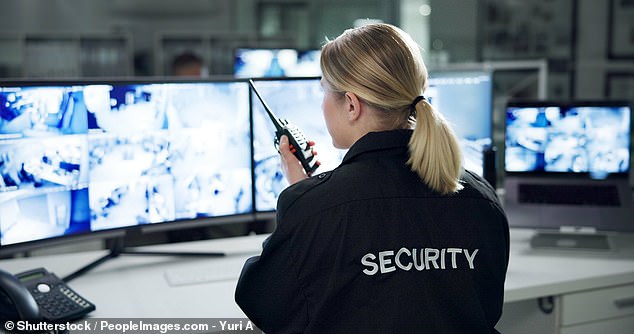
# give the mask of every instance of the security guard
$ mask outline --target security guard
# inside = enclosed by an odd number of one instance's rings
[[[280,144],[281,157],[290,186],[278,197],[277,228],[266,241],[261,255],[248,260],[241,274],[236,291],[236,302],[257,327],[269,333],[496,333],[494,328],[502,313],[504,285],[509,253],[508,223],[494,190],[482,177],[461,169],[461,154],[456,137],[441,115],[420,94],[426,86],[427,73],[416,43],[399,28],[386,24],[374,24],[349,30],[323,47],[321,57],[324,117],[335,147],[349,148],[341,165],[332,171],[308,178],[288,148],[288,139],[283,137]]]

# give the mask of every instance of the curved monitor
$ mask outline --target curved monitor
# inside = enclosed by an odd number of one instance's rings
[[[321,76],[320,61],[320,50],[302,50],[287,48],[274,49],[268,48],[239,48],[234,50],[234,76],[238,78],[284,77],[302,77]]]
[[[286,119],[303,130],[308,139],[316,142],[315,149],[318,153],[317,157],[321,164],[315,173],[319,173],[334,169],[340,164],[346,151],[335,148],[327,129],[321,108],[323,93],[318,76],[307,78],[276,78],[255,80],[255,84],[260,94],[272,111],[277,117]],[[252,97],[254,168],[255,204],[256,212],[271,212],[275,210],[278,196],[280,192],[289,185],[282,173],[279,155],[274,145],[275,133],[275,128],[260,102],[254,94]]]
[[[199,225],[204,217],[207,221],[224,221],[253,212],[251,171],[252,167],[249,94],[247,82],[201,81],[177,82],[68,82],[24,82],[0,83],[0,254],[79,236],[87,237],[106,232],[121,232],[129,228],[179,228],[185,222]]]
[[[425,94],[429,101],[453,126],[455,131],[459,138],[463,155],[464,168],[483,176],[486,168],[494,168],[494,166],[485,166],[484,161],[485,150],[492,146],[492,123],[493,103],[492,76],[490,72],[484,71],[438,71],[429,73],[429,86]]]

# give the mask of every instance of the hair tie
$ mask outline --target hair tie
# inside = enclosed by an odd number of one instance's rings
[[[418,96],[417,96],[410,105],[410,114],[414,114],[416,109],[416,105],[422,100],[426,100],[426,98],[422,95]]]

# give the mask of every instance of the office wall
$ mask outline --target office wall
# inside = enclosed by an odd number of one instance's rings
[[[577,50],[578,60],[576,65],[577,81],[575,96],[590,98],[600,98],[605,96],[617,98],[627,98],[634,101],[634,4],[629,5],[629,22],[612,19],[610,20],[610,1],[579,0],[579,17]],[[632,51],[629,57],[614,57],[610,55],[610,43],[609,39],[615,37],[616,30],[620,28],[630,33],[629,47]],[[624,47],[626,42],[619,41]],[[619,11],[617,7],[612,10]]]
[[[398,24],[398,0],[350,0],[346,1],[324,0],[283,1],[249,0],[74,0],[3,0],[0,12],[0,48],[4,49],[0,57],[0,76],[29,76],[29,72],[23,68],[31,66],[23,60],[28,58],[29,47],[23,42],[33,36],[39,38],[82,38],[87,35],[122,35],[129,39],[130,48],[128,57],[150,63],[146,74],[162,74],[163,64],[156,64],[157,61],[168,61],[161,55],[166,51],[162,36],[173,37],[180,34],[183,40],[200,39],[205,59],[211,61],[213,56],[223,61],[214,65],[221,75],[229,72],[232,48],[239,43],[230,43],[231,39],[241,39],[242,46],[261,45],[261,40],[273,40],[265,46],[281,46],[303,48],[318,48],[326,36],[332,37],[353,26],[355,20],[367,18]],[[66,74],[76,74],[70,69]]]
[[[431,40],[430,51],[437,53],[445,53],[445,58],[441,61],[456,62],[475,62],[478,58],[477,50],[478,42],[478,22],[479,16],[478,11],[479,2],[470,0],[431,0],[432,13],[430,16],[430,28]]]
[[[430,22],[431,52],[444,52],[449,62],[515,61],[545,59],[548,63],[549,70],[547,98],[623,98],[634,100],[634,39],[626,36],[634,36],[634,6],[626,1],[566,0],[539,1],[485,0],[480,1],[460,0],[430,0],[432,11]],[[519,92],[525,96],[536,95],[535,86]],[[610,55],[610,39],[614,39],[611,47],[621,54]]]
[[[155,32],[165,30],[218,30],[223,31],[239,29],[235,20],[237,7],[241,1],[173,0],[136,0],[132,1],[118,0],[103,1],[99,0],[3,0],[0,15],[0,30],[5,33],[60,33],[115,32],[128,31],[134,35],[135,44],[140,49],[152,47]]]

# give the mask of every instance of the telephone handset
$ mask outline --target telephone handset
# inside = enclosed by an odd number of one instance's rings
[[[291,151],[299,160],[307,175],[311,176],[320,164],[314,156],[312,148],[312,143],[307,140],[302,130],[285,119],[281,119],[275,116],[258,92],[255,87],[253,80],[249,80],[249,84],[253,91],[260,101],[276,129],[275,136],[276,136],[274,144],[279,150],[279,141],[282,135],[286,135],[288,138]]]
[[[54,274],[43,268],[38,268],[15,275],[0,270],[0,320],[42,320],[50,322],[64,322],[78,319],[95,310],[95,305],[81,297]]]

